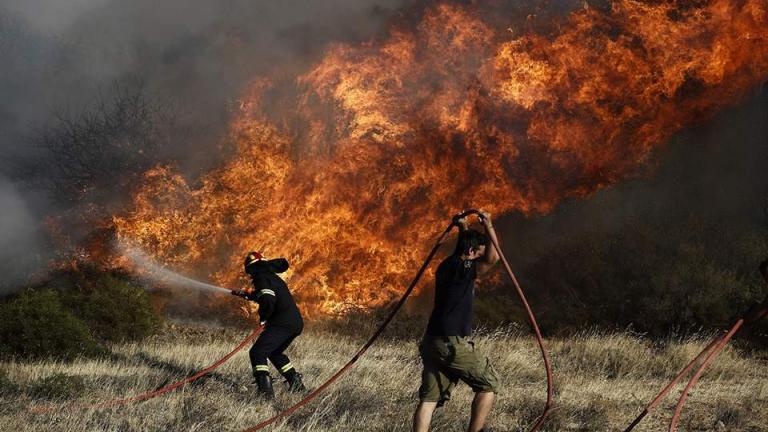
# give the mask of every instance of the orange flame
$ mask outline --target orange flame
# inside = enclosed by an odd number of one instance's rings
[[[517,36],[480,19],[483,2],[467,7],[444,2],[428,9],[414,29],[394,28],[386,40],[358,45],[334,44],[318,64],[289,84],[266,78],[256,79],[243,97],[230,133],[236,144],[236,157],[202,178],[200,187],[192,187],[170,167],[159,167],[147,173],[144,187],[136,193],[131,211],[114,219],[119,236],[135,241],[161,261],[229,286],[242,284],[241,254],[256,247],[273,256],[286,256],[293,263],[289,281],[308,313],[338,313],[354,306],[379,306],[395,298],[422,258],[432,236],[450,213],[473,204],[497,214],[514,211],[545,213],[566,197],[583,196],[635,172],[675,131],[737,101],[768,77],[768,8],[764,0],[710,0],[686,6],[620,0],[607,13],[587,8],[569,15],[554,34]]]

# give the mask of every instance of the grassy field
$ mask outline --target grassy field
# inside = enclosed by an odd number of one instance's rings
[[[273,406],[254,397],[246,349],[207,378],[169,395],[133,405],[99,411],[86,409],[60,410],[45,414],[30,413],[29,406],[61,403],[47,398],[39,389],[42,379],[57,373],[81,378],[83,390],[77,400],[86,403],[126,396],[154,388],[209,364],[230,350],[247,332],[206,327],[168,327],[160,334],[141,343],[112,346],[112,357],[66,363],[51,362],[5,362],[0,365],[6,376],[5,385],[18,387],[13,391],[6,390],[0,405],[0,431],[237,431],[253,425],[299,399],[286,393],[277,381],[277,401]],[[546,424],[545,431],[621,431],[663,385],[704,346],[704,341],[692,340],[653,344],[628,334],[605,335],[588,334],[578,337],[548,340],[555,371],[557,407]],[[326,393],[292,417],[266,430],[284,431],[408,431],[420,377],[420,362],[416,352],[416,341],[389,337],[378,342],[358,364]],[[679,431],[768,431],[768,361],[765,356],[728,348],[700,381],[683,414]],[[544,374],[534,339],[513,330],[483,332],[476,339],[478,348],[490,354],[506,386],[491,416],[490,431],[524,431],[540,412],[545,394]],[[342,335],[317,328],[308,330],[289,352],[310,387],[322,383],[359,348],[363,336]],[[462,385],[448,405],[436,413],[433,431],[462,431],[466,427],[471,390]],[[634,430],[641,431],[665,431],[673,402],[671,398]],[[361,335],[369,327],[361,325]]]

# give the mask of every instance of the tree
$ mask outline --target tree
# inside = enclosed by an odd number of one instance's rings
[[[17,177],[46,191],[55,202],[67,208],[79,204],[86,204],[102,211],[109,211],[113,205],[122,203],[143,172],[162,160],[162,152],[172,140],[181,138],[182,133],[170,106],[149,97],[142,83],[114,83],[109,94],[99,93],[92,104],[75,114],[63,109],[58,110],[51,126],[37,131],[29,140],[37,153],[26,157],[17,164],[16,170]]]

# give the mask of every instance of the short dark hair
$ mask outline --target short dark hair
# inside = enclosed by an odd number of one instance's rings
[[[461,255],[468,254],[471,249],[476,249],[480,246],[487,246],[489,241],[488,237],[484,234],[476,230],[468,229],[459,233],[455,250],[453,255]]]

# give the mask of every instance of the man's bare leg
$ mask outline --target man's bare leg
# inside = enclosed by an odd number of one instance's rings
[[[436,407],[437,402],[431,402],[423,401],[419,403],[419,404],[414,415],[413,424],[413,432],[428,432],[431,422],[432,416]]]
[[[478,432],[482,431],[486,420],[492,408],[495,396],[494,392],[480,392],[476,393],[472,403],[472,409],[469,429],[467,430],[470,432]]]

